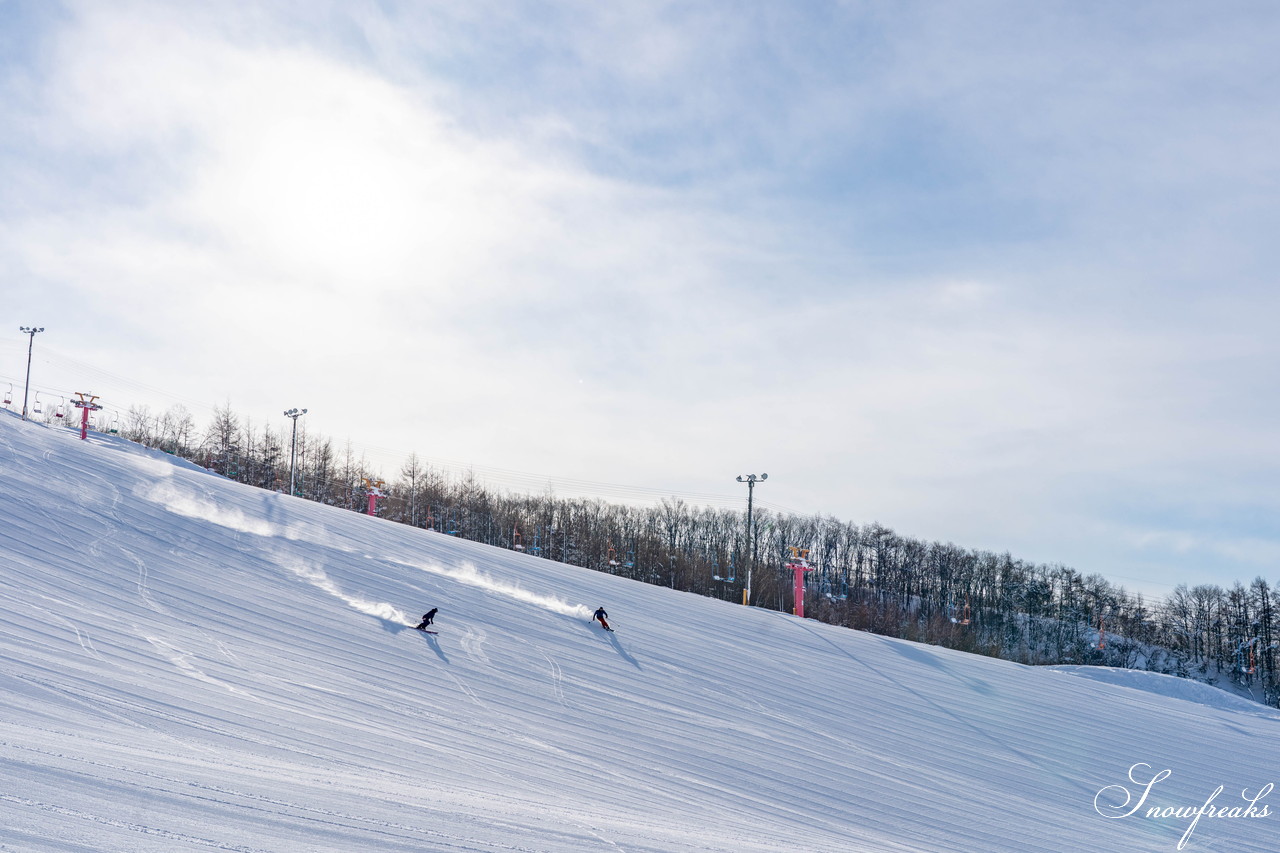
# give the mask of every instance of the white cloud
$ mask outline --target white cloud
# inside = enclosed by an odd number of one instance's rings
[[[595,481],[707,485],[751,467],[774,468],[768,491],[783,505],[896,524],[907,532],[997,547],[1017,530],[1042,543],[1113,489],[1148,490],[1166,472],[1183,488],[1205,488],[1205,472],[1265,455],[1272,411],[1240,400],[1267,396],[1274,298],[1241,273],[1266,266],[1272,204],[1246,180],[1273,162],[1264,113],[1246,115],[1256,89],[1184,100],[1170,87],[1209,74],[1230,39],[1203,45],[1185,31],[1149,44],[1109,35],[1099,56],[1133,63],[1092,60],[1076,75],[1068,35],[1104,31],[1108,22],[1070,14],[832,14],[665,5],[626,9],[567,4],[545,21],[491,15],[494,6],[323,7],[305,22],[270,4],[229,10],[146,4],[77,7],[39,66],[5,88],[21,155],[0,162],[22,194],[0,221],[0,256],[42,290],[22,293],[20,322],[47,322],[59,347],[138,385],[234,406],[262,419],[289,405],[310,406],[313,429],[361,444]],[[1213,216],[1185,209],[1204,199]]]

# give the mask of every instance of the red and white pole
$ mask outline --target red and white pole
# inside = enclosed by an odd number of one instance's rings
[[[82,415],[80,436],[81,440],[85,440],[87,435],[89,416],[90,411],[102,409],[101,405],[96,404],[97,395],[90,395],[80,392],[75,392],[80,399],[73,401],[74,405],[82,410]]]
[[[804,619],[805,579],[804,574],[814,569],[807,561],[808,549],[792,546],[788,546],[792,553],[792,560],[786,564],[786,568],[793,572],[793,597],[794,603],[793,614]]]
[[[373,481],[367,478],[363,478],[368,494],[368,505],[367,514],[370,516],[376,516],[376,502],[378,498],[385,496],[381,488],[385,485],[384,481],[379,480]]]

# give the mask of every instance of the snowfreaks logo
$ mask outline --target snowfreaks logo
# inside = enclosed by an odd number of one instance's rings
[[[1202,805],[1181,807],[1148,805],[1148,800],[1154,787],[1173,773],[1166,769],[1152,775],[1150,765],[1139,763],[1129,767],[1128,780],[1138,788],[1131,790],[1123,785],[1113,785],[1102,788],[1094,797],[1094,809],[1107,819],[1120,819],[1136,816],[1157,820],[1182,819],[1190,821],[1176,848],[1182,851],[1202,818],[1218,819],[1264,818],[1270,815],[1269,805],[1258,805],[1273,790],[1273,783],[1266,784],[1253,793],[1246,789],[1241,791],[1241,799],[1246,805],[1214,805],[1226,786],[1220,785],[1210,793]],[[1122,801],[1114,805],[1108,803],[1116,797]]]

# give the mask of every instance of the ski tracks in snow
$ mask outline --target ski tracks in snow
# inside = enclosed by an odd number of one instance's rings
[[[140,721],[137,716],[159,716],[154,709],[145,709],[136,702],[131,702],[115,697],[74,690],[47,680],[28,675],[15,674],[16,678],[56,695],[62,700],[85,707],[98,716],[117,722],[129,727],[153,733],[169,740],[187,750],[214,754],[218,751],[212,747],[182,738],[165,731],[157,725]]]
[[[104,657],[96,648],[87,632],[81,630],[77,624],[63,616],[60,612],[48,607],[39,606],[26,598],[4,593],[3,598],[18,604],[46,623],[60,623],[73,631],[79,645],[85,653],[99,661],[105,661]],[[66,610],[71,607],[68,603],[54,599],[40,593],[35,593]]]
[[[108,828],[119,829],[137,833],[177,844],[201,846],[216,850],[233,851],[233,853],[272,853],[264,849],[231,844],[171,831],[156,827],[122,820],[91,812],[50,803],[46,803],[23,797],[0,793],[0,801],[7,802],[38,810],[47,814],[73,818]],[[57,838],[47,838],[52,842]]]
[[[484,630],[469,626],[460,641],[463,649],[472,660],[486,666],[492,665],[484,649],[487,636]]]
[[[869,665],[847,649],[840,646],[811,626],[799,623],[804,630],[827,643],[871,673],[891,685],[893,689],[906,691],[915,697],[921,706],[931,707],[940,715],[952,720],[957,730],[966,729],[980,739],[992,743],[996,750],[1010,756],[1025,766],[1053,776],[1070,786],[1081,790],[1088,795],[1093,795],[1087,788],[1083,788],[1079,782],[1051,768],[1041,759],[999,738],[993,732],[983,728],[951,709],[942,705],[919,691],[892,678],[877,668]],[[881,642],[892,645],[906,641],[877,637]],[[951,672],[947,674],[957,678]]]
[[[560,705],[566,708],[571,708],[570,704],[566,701],[563,685],[563,674],[559,665],[555,660],[540,649],[537,649],[547,661],[551,669],[552,689]]]
[[[45,611],[51,619],[64,624],[72,630],[75,634],[78,642],[82,649],[90,656],[99,661],[106,662],[104,656],[98,652],[91,639],[87,633],[82,631],[74,622],[51,611]]]
[[[546,660],[550,670],[551,686],[554,696],[562,707],[569,709],[576,707],[567,701],[563,684],[563,673],[557,661],[539,646],[524,637],[518,638],[534,650]]]
[[[217,784],[187,775],[180,776],[121,765],[22,744],[0,741],[0,750],[11,751],[5,759],[17,765],[48,766],[50,758],[79,775],[97,779],[104,788],[117,788],[120,793],[145,796],[156,795],[162,800],[173,796],[173,791],[182,791],[185,798],[204,803],[225,821],[228,812],[243,812],[252,820],[271,818],[273,822],[305,826],[336,838],[348,838],[352,831],[373,832],[392,849],[471,851],[529,849],[500,843],[478,841],[471,836],[442,831],[436,828],[316,805],[318,799],[290,798]],[[70,817],[96,828],[94,835],[113,830],[135,833],[139,839],[158,839],[169,850],[197,847],[241,853],[272,853],[276,850],[244,845],[235,840],[221,840],[157,826],[154,818],[148,823],[111,818],[96,812],[0,791],[0,801],[53,816]],[[49,849],[66,849],[66,838],[39,836],[39,840],[51,843]],[[380,805],[379,788],[369,788],[374,805]],[[428,806],[417,813],[428,815],[439,807]],[[122,783],[122,774],[141,781]],[[0,839],[0,850],[7,850],[5,839]],[[24,831],[35,839],[32,827]],[[598,832],[582,827],[598,837]],[[404,785],[414,781],[406,777]]]
[[[252,694],[247,691],[209,675],[191,662],[196,657],[195,653],[184,650],[158,637],[144,635],[143,638],[165,658],[183,673],[198,680],[223,688],[234,694],[254,698]]]
[[[448,668],[444,668],[444,672],[451,678],[462,692],[467,696],[477,705],[487,711],[491,709],[478,697],[476,693],[454,674]]]

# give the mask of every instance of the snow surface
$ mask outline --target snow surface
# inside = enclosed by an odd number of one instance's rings
[[[1117,684],[879,637],[654,587],[242,486],[126,441],[0,418],[0,851],[71,851],[611,851],[1174,851],[1272,851],[1280,847],[1280,815],[1243,816],[1244,799],[1280,777],[1280,728],[1273,712],[1152,689],[1145,673]],[[1216,806],[1238,806],[1237,817],[1204,817],[1184,840],[1192,818],[1147,816],[1147,807],[1200,807],[1220,784]],[[1143,780],[1171,771],[1126,818],[1123,787],[1137,803]],[[432,605],[440,608],[435,637],[410,629]],[[606,635],[587,620],[604,604],[618,633]]]
[[[1166,674],[1112,667],[1059,665],[1045,668],[1098,681],[1202,704],[1214,708],[1229,710],[1280,720],[1280,710],[1263,705],[1206,683]]]

